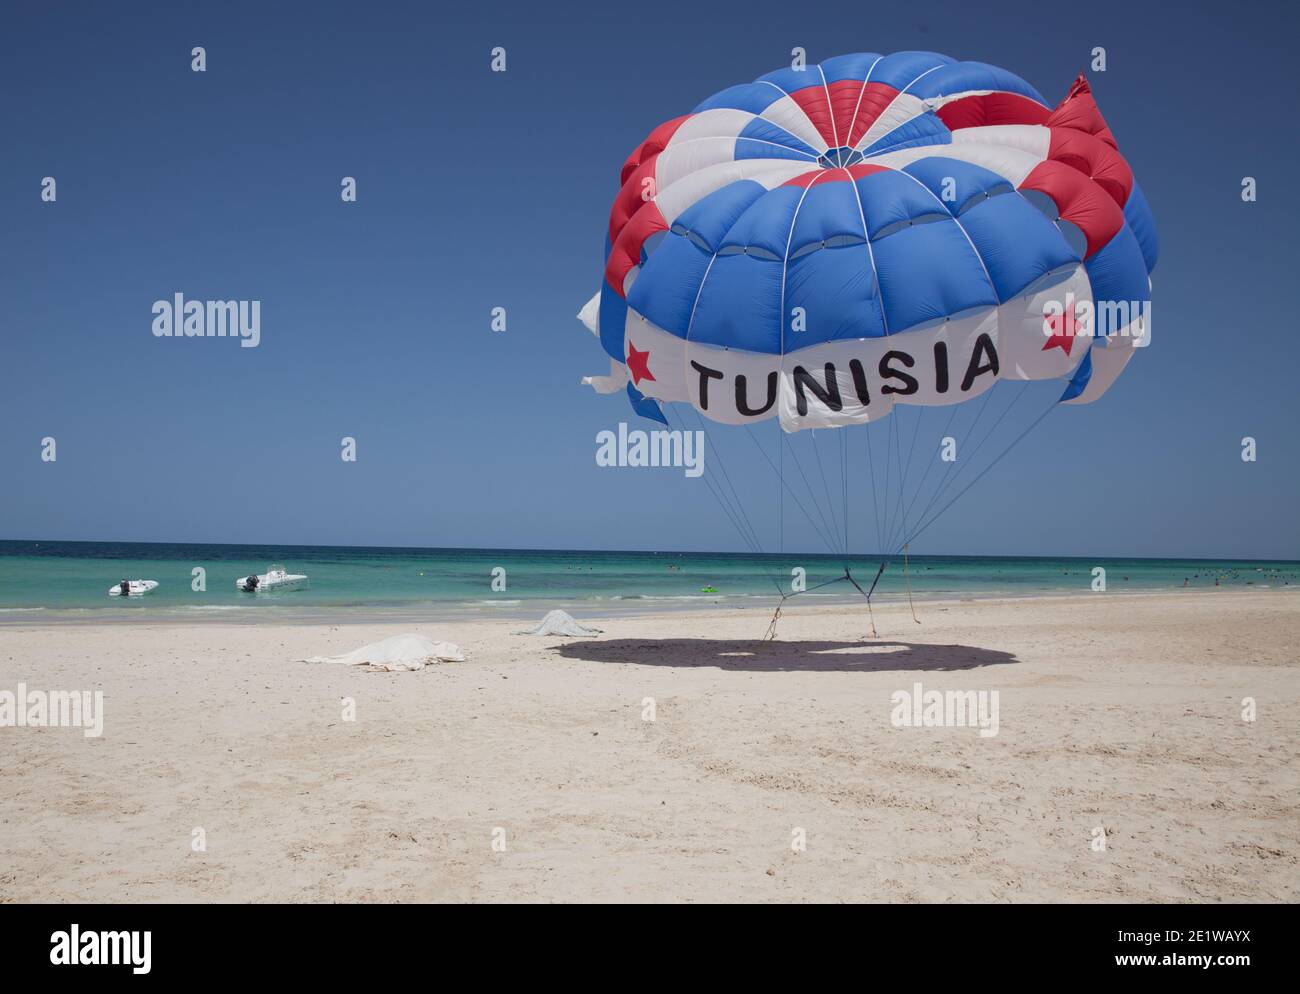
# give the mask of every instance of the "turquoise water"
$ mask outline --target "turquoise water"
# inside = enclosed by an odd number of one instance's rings
[[[97,620],[125,617],[155,620],[284,620],[472,615],[533,617],[553,605],[595,614],[701,606],[775,603],[779,583],[790,590],[792,568],[802,567],[807,573],[805,601],[860,600],[861,596],[845,581],[813,589],[844,574],[841,558],[807,555],[761,556],[741,554],[313,547],[2,541],[0,545],[0,622],[23,623],[41,620]],[[1207,589],[1215,586],[1277,589],[1300,586],[1300,563],[1217,560],[1160,560],[927,556],[910,559],[907,576],[913,596],[920,599],[1042,595],[1089,591],[1094,567],[1106,568],[1108,590]],[[233,580],[275,562],[311,577],[309,590],[245,594],[235,589]],[[872,599],[887,601],[908,596],[902,561],[895,560],[881,577]],[[158,580],[160,589],[143,597],[109,597],[108,588],[122,578]],[[851,558],[846,564],[865,589],[876,575],[880,560],[865,556]],[[191,590],[193,568],[205,569],[207,591]],[[505,570],[505,591],[492,590],[493,569]]]

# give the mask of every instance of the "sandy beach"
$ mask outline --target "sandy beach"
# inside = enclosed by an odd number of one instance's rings
[[[599,620],[605,634],[591,640],[518,636],[513,620],[416,625],[108,624],[0,627],[0,688],[104,690],[104,735],[91,739],[75,728],[1,728],[0,901],[34,901],[1295,901],[1300,895],[1300,600],[1292,591],[1223,591],[924,604],[914,625],[905,604],[877,608],[874,640],[861,608],[789,608],[774,643],[760,643],[769,616],[753,609]],[[408,631],[459,643],[468,661],[387,674],[300,661]],[[966,727],[897,727],[891,694],[924,690],[999,692],[997,735]],[[1243,721],[1243,698],[1255,699],[1256,720]],[[343,698],[355,701],[355,720],[345,720]]]

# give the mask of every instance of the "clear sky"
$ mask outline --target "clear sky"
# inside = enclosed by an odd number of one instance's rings
[[[1290,297],[1296,280],[1295,4],[1090,4],[681,2],[651,4],[5,3],[0,32],[0,538],[571,548],[745,549],[702,482],[677,472],[597,468],[595,433],[634,419],[622,397],[599,397],[577,383],[607,359],[573,314],[600,285],[603,233],[621,162],[651,128],[719,90],[787,64],[796,44],[814,61],[851,51],[927,49],[1004,66],[1058,101],[1097,45],[1107,48],[1108,71],[1090,75],[1099,104],[1145,191],[1160,230],[1152,344],[1099,403],[1056,413],[924,536],[916,551],[945,553],[1300,557],[1299,337]],[[262,344],[154,338],[151,305],[174,295],[262,300]],[[739,488],[770,509],[775,481],[758,458],[727,463]],[[820,547],[788,516],[785,548]],[[357,177],[358,203],[340,202],[341,177]],[[1241,177],[1258,179],[1259,202],[1241,202]],[[492,47],[506,47],[508,72],[489,71]],[[357,463],[339,459],[343,435],[358,440]],[[508,331],[491,332],[489,312],[507,307]],[[57,179],[57,203],[40,202],[44,176]],[[207,72],[190,71],[193,46],[206,47]],[[40,460],[44,436],[57,438],[57,463]],[[1239,458],[1245,435],[1258,440],[1257,462]]]

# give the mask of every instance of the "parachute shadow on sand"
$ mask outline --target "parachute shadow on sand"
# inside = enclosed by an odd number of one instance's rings
[[[732,671],[773,672],[811,672],[958,671],[1019,662],[1013,653],[965,645],[906,642],[886,639],[872,642],[812,640],[783,641],[670,638],[662,639],[589,640],[570,642],[554,647],[561,657],[596,662],[687,668],[710,667]]]

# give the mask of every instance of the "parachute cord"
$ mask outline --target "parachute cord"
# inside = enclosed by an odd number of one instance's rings
[[[898,508],[901,520],[900,530],[904,538],[906,537],[908,508],[906,498],[906,489],[912,461],[916,448],[916,441],[919,434],[919,430],[926,408],[921,407],[916,409],[917,413],[914,418],[914,429],[908,453],[906,465],[902,467],[899,481],[898,500]],[[901,417],[901,411],[895,411],[893,417]]]
[[[812,528],[833,556],[835,551],[832,543],[825,532],[818,524],[809,513],[799,497],[784,478],[783,471],[774,464],[754,434],[750,426],[744,425],[745,429],[751,440],[777,477],[782,487],[782,493],[788,492],[801,512]],[[778,456],[781,457],[781,448],[778,444]]]
[[[761,548],[756,548],[750,541],[744,529],[728,507],[723,495],[719,491],[716,484],[706,478],[706,485],[717,501],[720,507],[732,523],[743,542],[750,547],[751,552],[758,557],[763,556]],[[768,567],[760,565],[760,569],[768,576],[779,594],[784,594],[780,582]]]
[[[841,491],[841,503],[844,514],[844,545],[846,560],[850,555],[850,539],[851,515],[849,501],[849,483],[848,479],[849,471],[847,437],[845,428],[841,428],[837,434],[840,445]]]
[[[745,544],[755,556],[762,557],[762,549],[755,531],[740,503],[739,496],[732,487],[735,503],[734,510],[721,483],[713,481],[708,474],[702,474],[705,484]],[[778,593],[783,595],[784,591],[779,580],[765,565],[759,567],[773,583]],[[729,486],[730,481],[719,453],[718,461],[723,470],[723,475]],[[683,431],[688,430],[685,419],[679,416],[678,420]],[[663,410],[667,422],[669,410],[665,404]],[[703,435],[712,443],[709,433],[704,428]],[[717,447],[711,444],[716,453]]]
[[[905,515],[905,519],[910,516],[913,509],[916,505],[924,491],[925,485],[936,460],[932,458],[926,460],[926,468],[911,497],[908,501]],[[941,445],[943,439],[948,436],[954,420],[961,405],[954,404],[952,407],[946,422],[938,437]]]
[[[885,448],[885,478],[882,499],[884,505],[883,518],[885,524],[884,533],[884,544],[879,551],[886,555],[889,543],[889,539],[893,531],[892,501],[891,496],[892,461],[893,443],[896,439],[897,427],[897,419],[891,413],[886,431]]]
[[[752,552],[759,557],[763,555],[762,543],[755,528],[746,511],[742,500],[728,473],[721,451],[709,434],[703,417],[696,412],[697,418],[714,451],[726,485],[730,490],[737,516],[743,521],[746,530],[753,540],[750,544]],[[760,567],[768,576],[778,593],[783,593],[782,585],[776,574],[766,565]],[[722,485],[718,483],[718,489],[722,491]]]
[[[915,520],[919,521],[944,497],[950,488],[955,486],[967,467],[975,464],[977,456],[984,446],[995,433],[998,427],[1011,411],[1026,394],[1031,381],[1023,381],[1020,389],[992,423],[986,429],[968,456],[964,457],[959,466],[955,463],[950,464],[949,468],[956,466],[956,470],[949,477],[946,473],[922,512]],[[903,535],[897,536],[897,540],[906,541],[916,536]],[[994,389],[987,391],[988,398],[992,396]]]
[[[895,432],[896,446],[896,466],[898,470],[898,497],[897,506],[898,516],[891,514],[891,535],[900,532],[906,532],[905,516],[900,524],[898,518],[902,517],[903,511],[905,476],[902,464],[901,436],[906,429],[896,428]],[[887,548],[893,543],[887,543]]]
[[[951,506],[982,479],[1004,456],[1022,440],[1059,405],[1059,400],[1054,402],[1028,426],[996,457],[969,483],[913,533],[911,539],[915,539],[940,517]]]
[[[841,454],[842,472],[842,501],[845,511],[845,541],[846,557],[849,553],[850,545],[850,522],[851,516],[849,510],[849,490],[850,452],[845,431],[841,430],[839,434]]]
[[[925,506],[913,520],[918,522],[925,518],[947,487],[957,462],[948,462],[933,491],[925,502]],[[980,423],[996,388],[996,385],[985,391],[973,418],[965,429],[963,435],[973,437],[976,429]],[[953,416],[967,405],[954,405]],[[913,503],[922,498],[919,492],[914,497]],[[895,547],[891,541],[889,545],[891,549]],[[909,539],[914,538],[914,535],[904,537]]]
[[[814,507],[822,523],[823,539],[832,556],[838,555],[838,550],[835,540],[836,530],[830,522],[827,516],[823,511],[814,489],[809,481],[793,443],[787,437],[784,442],[788,448],[806,488]],[[833,519],[834,513],[832,509],[830,515]],[[815,449],[815,436],[812,442]]]
[[[778,465],[776,469],[778,480],[782,485],[778,488],[778,527],[779,535],[778,550],[780,554],[784,555],[784,505],[785,487],[783,473],[784,452],[782,446],[783,429],[778,416],[775,420],[777,436],[777,443]],[[746,430],[757,446],[757,441],[747,425]]]
[[[882,554],[884,551],[884,538],[881,528],[877,495],[876,481],[874,467],[874,457],[871,441],[874,423],[868,415],[868,420],[864,427],[864,433],[867,443],[868,461],[867,459],[870,481],[870,491],[871,491],[877,543],[877,548]]]
[[[738,517],[743,521],[752,541],[751,547],[755,553],[761,553],[762,544],[745,509],[740,496],[730,478],[720,449],[709,432],[703,416],[691,408],[695,415],[702,433],[713,450],[722,473],[723,480],[730,491]]]
[[[838,542],[840,530],[830,488],[828,484],[823,462],[817,442],[816,430],[812,430],[811,435],[811,440],[830,516],[830,527],[831,533],[836,539],[838,552]],[[847,558],[847,548],[841,550]],[[847,561],[842,561],[842,565],[847,569]]]
[[[916,449],[916,444],[920,428],[928,408],[924,406],[917,408],[917,413],[914,423],[914,430],[909,449],[908,459],[903,474],[903,485],[899,493],[904,493],[907,479],[910,473],[910,468]]]
[[[904,559],[904,573],[910,609],[914,623],[920,624],[919,620],[916,616],[910,584],[910,579],[908,569],[908,544],[905,543],[903,547]]]
[[[715,482],[707,474],[702,477],[707,487],[746,545],[751,551],[755,550],[754,538],[745,529],[736,511]],[[688,431],[684,418],[679,418],[681,431]],[[668,420],[669,409],[666,405],[663,409],[665,420]]]

